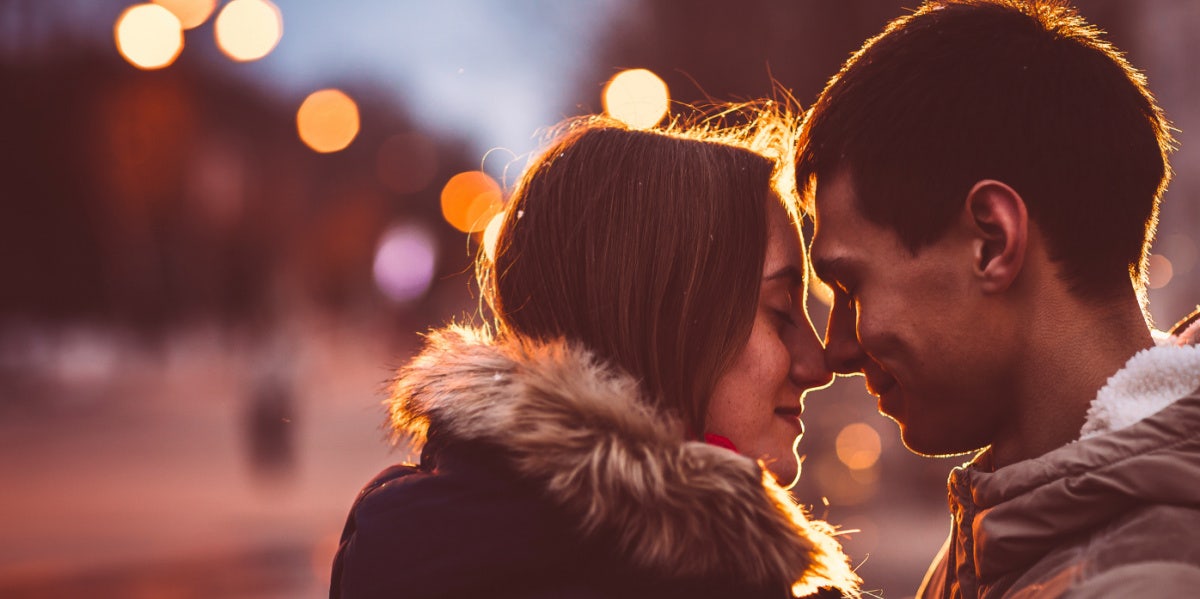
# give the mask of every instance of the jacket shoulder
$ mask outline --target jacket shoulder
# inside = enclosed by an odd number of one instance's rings
[[[1193,563],[1185,563],[1170,561],[1156,561],[1128,564],[1105,572],[1071,588],[1062,598],[1067,599],[1122,599],[1130,597],[1184,597],[1193,596],[1200,587],[1200,567]]]

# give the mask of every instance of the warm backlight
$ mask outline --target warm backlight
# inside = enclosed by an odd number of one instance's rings
[[[217,44],[226,55],[237,61],[250,61],[262,58],[273,50],[281,38],[283,29],[282,17],[278,8],[267,0],[233,0],[222,9],[215,22],[215,32]]]
[[[322,153],[327,153],[341,150],[348,146],[358,133],[360,124],[358,108],[353,100],[340,90],[332,89],[315,91],[304,100],[297,112],[297,126],[299,135],[302,141],[315,151]]]
[[[864,423],[854,423],[843,428],[836,438],[836,452],[840,461],[852,470],[862,470],[870,468],[876,464],[881,452],[881,441],[877,432],[870,426]]]
[[[496,247],[506,214],[502,211],[495,214],[490,220],[483,233],[482,242],[486,257],[489,262],[495,262]]]
[[[661,121],[668,111],[669,96],[667,86],[657,75],[646,69],[625,70],[613,77],[606,87],[603,98],[604,107],[607,114],[637,129],[649,128]]]
[[[456,175],[447,182],[441,193],[441,203],[443,215],[447,222],[460,231],[471,233],[482,231],[487,227],[492,219],[502,208],[502,196],[499,184],[483,171],[467,171]]]
[[[192,29],[204,23],[215,9],[216,0],[152,0],[157,4],[162,6],[172,12],[180,21],[183,29]]]
[[[138,4],[127,9],[118,17],[114,29],[115,40],[119,51],[126,60],[138,68],[150,70],[166,67],[174,61],[183,48],[182,27],[178,18],[164,7],[154,4]]]

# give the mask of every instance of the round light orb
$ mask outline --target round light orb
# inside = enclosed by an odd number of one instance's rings
[[[419,299],[427,292],[434,278],[437,256],[436,238],[425,227],[414,224],[400,224],[391,227],[380,237],[373,264],[373,273],[376,286],[383,295],[394,303],[406,303]]]
[[[625,123],[634,129],[644,129],[655,126],[668,113],[669,97],[668,89],[664,81],[651,71],[644,69],[634,69],[623,71],[614,76],[606,86],[603,97],[604,110],[608,115]]]
[[[882,450],[880,437],[873,427],[864,423],[853,423],[843,428],[839,433],[835,442],[837,456],[842,463],[852,470],[861,470],[873,467],[880,456]]]
[[[183,48],[182,26],[178,18],[170,11],[160,5],[147,3],[132,6],[121,13],[114,26],[114,35],[118,51],[130,63],[136,67],[145,70],[152,70],[166,67],[174,61]]]
[[[502,195],[500,186],[492,177],[481,171],[467,171],[456,175],[449,180],[443,188],[441,195],[441,206],[445,220],[461,232],[471,233],[482,231],[488,226],[492,219],[502,208]]]
[[[297,111],[296,119],[298,134],[302,141],[312,149],[320,153],[329,153],[339,151],[348,146],[357,135],[360,125],[359,113],[356,103],[342,91],[335,89],[325,89],[311,93],[303,102]]]
[[[233,0],[222,8],[215,21],[215,34],[218,47],[230,58],[239,62],[251,61],[261,59],[273,50],[281,39],[283,31],[282,17],[278,8],[268,0]]]
[[[179,20],[184,30],[192,29],[204,23],[214,11],[216,4],[216,0],[152,0],[157,4],[162,6],[172,12]]]

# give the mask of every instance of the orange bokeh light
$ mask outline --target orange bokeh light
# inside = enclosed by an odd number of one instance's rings
[[[502,195],[500,186],[493,178],[481,171],[467,171],[456,175],[447,182],[441,193],[441,205],[444,219],[458,230],[469,233],[483,231],[502,208]]]
[[[871,426],[864,423],[854,423],[843,428],[836,438],[836,452],[840,461],[852,470],[862,470],[870,468],[878,461],[882,450],[880,436]]]
[[[354,101],[342,91],[335,89],[327,89],[314,92],[307,97],[298,109],[296,119],[299,136],[304,143],[317,152],[328,153],[342,150],[350,144],[358,133],[360,124],[358,108]]]
[[[665,82],[651,71],[644,69],[633,69],[623,71],[614,76],[606,86],[603,96],[603,102],[606,113],[636,129],[644,129],[654,126],[668,113],[669,93]]]
[[[178,18],[170,11],[160,5],[147,3],[131,6],[119,15],[114,28],[114,36],[118,50],[125,59],[136,67],[146,70],[160,69],[169,65],[176,59],[183,47],[182,27]]]
[[[1148,264],[1148,286],[1152,289],[1159,289],[1164,287],[1169,284],[1174,274],[1174,269],[1172,263],[1165,256],[1158,254],[1150,254]]]
[[[154,3],[162,6],[174,14],[180,20],[183,30],[192,29],[204,23],[214,11],[216,4],[216,0],[153,0]]]
[[[215,33],[217,44],[224,53],[232,59],[240,62],[257,60],[267,55],[275,48],[282,36],[283,26],[281,13],[275,5],[267,0],[231,0],[219,13],[215,23]]]

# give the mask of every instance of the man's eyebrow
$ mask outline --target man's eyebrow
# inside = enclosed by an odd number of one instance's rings
[[[836,257],[832,258],[820,258],[812,260],[813,273],[821,280],[827,283],[834,280],[839,280],[839,278],[844,276],[849,267],[849,263],[844,257]]]

